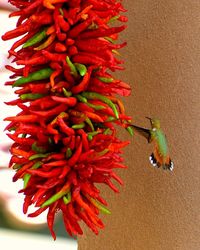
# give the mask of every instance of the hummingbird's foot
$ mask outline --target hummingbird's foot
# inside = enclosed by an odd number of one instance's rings
[[[164,170],[166,170],[173,171],[174,165],[172,161],[170,160],[169,164],[165,164],[162,166]]]
[[[163,165],[162,166],[163,170],[168,170],[169,168],[169,166],[165,164]]]

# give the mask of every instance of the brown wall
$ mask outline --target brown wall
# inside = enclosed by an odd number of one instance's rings
[[[125,38],[128,42],[128,46],[124,51],[123,55],[126,61],[126,71],[121,73],[121,78],[130,83],[133,89],[131,97],[126,100],[127,111],[139,125],[148,126],[148,121],[145,121],[145,116],[157,117],[161,119],[164,130],[167,135],[171,151],[171,156],[175,163],[174,173],[165,172],[160,169],[153,169],[148,162],[148,157],[152,149],[151,145],[147,145],[144,139],[135,136],[131,144],[125,151],[126,162],[130,169],[119,172],[126,184],[121,190],[120,195],[116,195],[106,188],[102,190],[110,204],[112,212],[111,216],[103,216],[107,228],[97,237],[92,234],[89,229],[85,229],[85,235],[79,239],[79,250],[196,250],[200,249],[200,217],[199,210],[200,204],[199,187],[200,173],[199,169],[200,123],[200,86],[200,13],[200,0],[127,0],[123,3],[128,9],[129,27],[125,33]]]

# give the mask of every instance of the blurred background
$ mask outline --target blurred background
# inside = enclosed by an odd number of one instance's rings
[[[9,148],[11,144],[10,139],[6,136],[6,132],[4,130],[6,123],[2,121],[6,116],[10,116],[14,115],[19,111],[15,108],[6,106],[3,102],[16,99],[13,94],[13,89],[4,86],[4,82],[8,80],[9,76],[9,72],[5,70],[4,65],[9,63],[7,56],[7,52],[14,40],[8,42],[4,42],[0,39],[0,94],[0,138],[0,213],[0,237],[1,245],[6,244],[6,249],[8,250],[13,249],[16,245],[20,246],[20,250],[27,249],[27,244],[29,249],[30,250],[38,248],[43,249],[61,249],[63,248],[73,250],[77,250],[77,240],[69,238],[65,230],[61,219],[58,215],[55,225],[55,230],[57,234],[57,240],[54,242],[46,226],[46,214],[39,217],[31,219],[26,217],[22,212],[23,196],[17,193],[23,183],[13,183],[12,181],[13,171],[7,168],[10,156],[9,153]],[[0,31],[0,37],[7,31],[15,27],[16,18],[7,18],[11,10],[12,12],[12,6],[6,3],[6,0],[0,0],[0,18],[1,22]]]

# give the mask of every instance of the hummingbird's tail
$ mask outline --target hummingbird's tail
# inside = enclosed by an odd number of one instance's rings
[[[157,157],[156,158],[156,154],[152,153],[149,158],[150,162],[153,166],[158,168],[161,167],[165,170],[169,170],[172,171],[174,167],[174,165],[170,158],[168,156],[168,159],[164,162],[160,161],[162,160]]]

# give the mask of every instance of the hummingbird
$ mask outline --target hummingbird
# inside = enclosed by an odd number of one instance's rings
[[[136,126],[135,125],[131,125],[138,133],[147,139],[148,143],[154,142],[154,150],[152,154],[151,154],[149,158],[150,162],[153,166],[158,168],[162,167],[164,170],[168,170],[172,171],[174,167],[174,165],[169,155],[166,137],[162,130],[161,131],[160,120],[158,119],[154,119],[147,117],[146,118],[150,120],[151,125],[151,129],[148,129]]]

